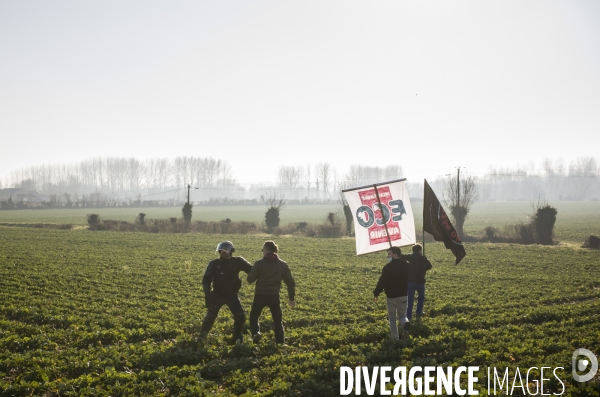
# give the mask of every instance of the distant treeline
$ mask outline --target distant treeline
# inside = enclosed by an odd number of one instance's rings
[[[181,203],[173,199],[157,200],[135,199],[122,199],[109,195],[104,195],[100,193],[85,195],[81,195],[64,193],[63,195],[51,194],[47,196],[41,196],[35,201],[30,194],[25,200],[17,195],[17,199],[13,199],[11,195],[6,199],[0,199],[0,210],[25,209],[75,208],[100,208],[123,207],[141,208],[150,207],[167,207],[180,206]],[[197,206],[248,206],[265,205],[264,199],[232,199],[225,197],[223,198],[212,198],[208,200],[193,202]],[[340,203],[340,199],[285,199],[286,205],[308,205],[331,204]]]
[[[98,196],[109,196],[118,202],[149,201],[143,198],[154,194],[159,197],[150,198],[158,201],[173,200],[179,202],[188,195],[183,187],[189,184],[195,190],[192,195],[194,202],[220,199],[245,200],[259,199],[267,192],[280,191],[286,200],[327,201],[339,199],[338,190],[345,186],[351,186],[401,178],[403,173],[402,168],[396,165],[387,167],[352,165],[347,173],[340,176],[328,162],[302,166],[280,166],[277,170],[277,183],[256,184],[246,188],[233,178],[230,164],[220,159],[193,157],[178,157],[173,160],[164,158],[141,161],[134,158],[109,158],[95,158],[72,164],[55,164],[25,167],[11,173],[8,185],[12,188],[20,188],[48,195],[56,195],[59,202],[68,202],[67,196],[82,198],[76,201],[96,202],[103,201]]]
[[[567,164],[561,159],[556,160],[547,159],[542,162],[541,167],[535,168],[532,164],[528,166],[520,166],[512,168],[490,168],[489,172],[477,180],[480,201],[498,201],[537,200],[541,198],[548,200],[566,200],[570,201],[593,200],[600,198],[600,163],[594,157],[580,157]]]
[[[25,167],[12,172],[10,176],[11,186],[35,190],[46,193],[72,193],[87,194],[99,191],[116,193],[127,192],[136,192],[146,189],[160,191],[189,183],[197,187],[233,187],[237,185],[232,176],[230,166],[224,161],[212,158],[186,157],[178,157],[172,161],[168,159],[151,159],[143,161],[133,158],[121,158],[108,157],[104,158],[94,158],[71,164],[53,164]]]
[[[341,199],[339,193],[344,187],[360,186],[404,177],[402,166],[397,165],[384,167],[359,165],[353,165],[343,174],[334,169],[330,163],[322,162],[313,165],[297,166],[279,166],[277,170],[277,183],[243,186],[235,179],[230,165],[221,159],[193,157],[178,157],[173,160],[165,158],[141,161],[134,158],[118,158],[108,157],[91,159],[72,164],[55,164],[25,167],[11,173],[10,177],[0,187],[18,188],[38,192],[41,198],[28,200],[9,195],[8,189],[0,190],[0,202],[11,198],[13,202],[36,201],[54,207],[59,206],[178,205],[187,199],[187,185],[192,186],[191,200],[198,204],[230,205],[234,204],[260,202],[268,192],[276,192],[290,202],[307,203],[335,202]],[[592,157],[580,157],[566,164],[562,159],[546,159],[537,167],[532,164],[510,168],[490,168],[487,173],[475,176],[479,201],[505,201],[546,199],[551,200],[597,200],[600,195],[600,172],[598,160]],[[410,197],[416,199],[422,198],[422,182],[410,182],[408,186]],[[429,181],[435,191],[443,198],[447,177]]]

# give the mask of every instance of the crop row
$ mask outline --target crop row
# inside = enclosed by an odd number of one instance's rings
[[[270,315],[263,315],[265,338],[257,345],[248,341],[231,347],[226,343],[232,328],[232,315],[224,308],[205,344],[196,339],[205,310],[200,282],[206,263],[215,257],[214,249],[220,239],[232,239],[239,254],[251,261],[259,259],[263,236],[164,235],[0,227],[0,391],[0,396],[27,395],[229,395],[294,395],[331,396],[339,393],[339,366],[478,365],[483,369],[488,366],[502,367],[563,366],[568,396],[598,395],[598,383],[578,384],[569,377],[571,353],[580,346],[600,354],[600,252],[562,247],[473,244],[467,246],[468,255],[458,267],[441,244],[427,244],[426,251],[434,265],[427,278],[426,317],[398,342],[389,342],[384,299],[373,304],[372,291],[385,261],[383,253],[356,257],[353,239],[278,238],[282,258],[288,262],[297,282],[297,308],[283,307],[287,344],[275,346]],[[245,282],[240,294],[243,306],[249,311],[254,291]]]

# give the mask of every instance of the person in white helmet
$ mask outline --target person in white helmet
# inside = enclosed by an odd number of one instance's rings
[[[234,317],[233,335],[231,341],[232,343],[243,342],[242,330],[246,319],[245,313],[238,296],[238,292],[241,286],[241,281],[239,277],[239,272],[243,271],[248,274],[253,267],[247,260],[242,257],[235,257],[232,255],[235,250],[231,241],[225,241],[218,244],[216,251],[219,255],[219,258],[210,261],[205,271],[202,281],[203,288],[205,295],[205,302],[208,310],[203,320],[200,334],[201,338],[205,338],[212,327],[222,306],[227,305]]]

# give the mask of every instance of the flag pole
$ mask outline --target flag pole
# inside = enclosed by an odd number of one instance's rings
[[[425,237],[424,233],[425,233],[424,227],[425,221],[425,210],[426,212],[425,202],[426,194],[425,189],[427,182],[425,178],[424,179],[424,185],[423,204],[423,211],[422,230],[422,238],[423,252],[423,256],[425,256]]]
[[[390,219],[386,220],[378,192],[377,185],[375,184],[373,185],[376,195],[377,201],[379,206],[379,210],[380,210],[382,215],[382,219],[384,223],[385,231],[386,229],[386,235],[391,249],[392,247],[391,239],[390,237],[387,225],[387,221]]]

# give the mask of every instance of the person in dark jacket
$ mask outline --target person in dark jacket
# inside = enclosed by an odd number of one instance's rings
[[[241,287],[241,281],[239,277],[239,272],[243,271],[248,274],[252,269],[252,265],[242,257],[237,257],[231,256],[235,250],[231,241],[226,241],[218,244],[216,251],[219,253],[219,258],[210,261],[205,271],[202,281],[203,288],[205,295],[205,302],[208,310],[203,320],[201,331],[201,338],[205,338],[212,327],[222,306],[227,305],[234,317],[233,336],[231,342],[234,343],[237,341],[243,342],[242,329],[246,319],[244,310],[238,296],[238,292]]]
[[[278,247],[273,241],[266,241],[263,246],[263,258],[255,263],[247,277],[248,284],[256,282],[255,294],[250,315],[250,326],[253,340],[256,344],[261,338],[259,323],[259,318],[265,305],[269,307],[273,320],[276,343],[280,344],[284,343],[284,331],[282,321],[282,312],[280,302],[280,297],[281,281],[285,282],[288,292],[289,304],[293,309],[295,306],[295,283],[290,270],[286,262],[282,261],[277,255]]]
[[[397,324],[397,320],[401,323],[401,328],[408,330],[411,325],[406,316],[409,263],[401,258],[401,251],[399,247],[392,247],[387,251],[388,257],[388,262],[383,268],[382,273],[373,292],[375,303],[381,291],[385,291],[387,298],[386,302],[388,311],[388,317],[390,325],[390,337],[393,341],[399,339]]]
[[[432,268],[431,262],[423,254],[423,247],[419,244],[415,244],[412,248],[413,253],[402,257],[409,262],[408,293],[408,297],[407,316],[409,320],[412,319],[412,314],[414,302],[414,298],[415,290],[418,294],[416,313],[417,320],[421,318],[423,314],[423,309],[425,297],[425,273]]]

